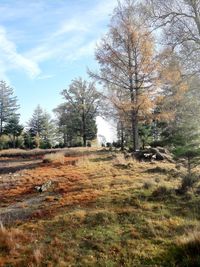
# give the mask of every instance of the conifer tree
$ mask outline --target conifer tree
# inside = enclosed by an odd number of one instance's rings
[[[7,85],[5,81],[0,81],[0,136],[3,133],[5,124],[9,121],[14,114],[17,115],[16,112],[19,108],[19,106],[17,103],[17,99],[15,95],[14,97],[14,93],[13,88],[12,88],[8,85]]]

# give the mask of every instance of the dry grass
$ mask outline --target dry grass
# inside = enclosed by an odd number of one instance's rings
[[[177,241],[177,243],[188,255],[188,256],[192,257],[198,254],[199,256],[200,254],[200,231],[198,230],[194,230],[187,233]]]
[[[63,153],[59,152],[60,153],[49,154],[45,155],[43,159],[43,162],[46,163],[57,163],[64,164],[65,162],[65,157]]]
[[[23,251],[25,247],[24,248],[25,243],[30,240],[28,236],[24,234],[21,230],[13,228],[9,229],[6,229],[1,223],[0,225],[0,250],[5,251],[7,254],[12,255],[16,255]]]
[[[140,162],[130,159],[126,160],[122,154],[114,154],[110,152],[84,150],[89,154],[72,154],[64,159],[64,165],[58,162],[44,163],[33,169],[21,171],[19,176],[13,178],[7,180],[7,188],[0,188],[0,193],[6,201],[4,205],[32,196],[39,197],[44,195],[36,193],[33,189],[35,185],[51,180],[54,186],[49,194],[45,195],[41,204],[33,213],[30,221],[20,221],[20,231],[18,236],[23,235],[28,232],[32,233],[33,242],[27,241],[29,248],[28,252],[18,241],[23,252],[23,259],[18,255],[17,260],[12,257],[12,264],[3,251],[12,251],[12,246],[8,243],[4,250],[0,248],[0,263],[2,259],[9,266],[18,266],[22,267],[33,266],[67,266],[96,266],[124,266],[128,267],[151,266],[184,266],[188,265],[178,265],[180,258],[176,259],[171,255],[167,255],[171,248],[177,244],[177,239],[184,235],[185,229],[193,229],[200,219],[199,212],[199,197],[187,196],[177,196],[172,189],[179,186],[180,178],[173,175],[175,164],[161,162],[152,164],[147,162]],[[7,244],[5,236],[9,236],[12,231],[12,240],[17,240],[17,235],[14,234],[14,228],[9,230],[2,228],[7,233],[0,235],[4,236],[2,244]],[[179,248],[185,247],[184,243],[190,243],[189,239],[178,243]]]

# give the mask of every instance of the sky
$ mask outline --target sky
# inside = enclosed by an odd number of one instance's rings
[[[107,31],[111,13],[117,4],[117,0],[16,0],[0,0],[0,80],[4,80],[15,89],[15,94],[18,98],[20,106],[21,122],[24,124],[28,121],[37,105],[40,104],[46,111],[50,112],[59,104],[63,102],[60,92],[68,86],[74,78],[81,77],[88,79],[87,68],[94,70],[98,69],[98,65],[95,61],[94,54],[96,44]],[[99,120],[101,125],[105,130],[102,120]]]

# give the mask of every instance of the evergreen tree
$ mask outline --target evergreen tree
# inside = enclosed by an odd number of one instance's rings
[[[17,138],[21,135],[23,130],[23,126],[19,124],[19,117],[17,115],[13,115],[8,121],[4,128],[4,133],[9,136],[9,137],[11,141],[13,149],[14,148],[16,147]]]
[[[9,120],[16,112],[19,108],[19,106],[17,103],[17,99],[14,95],[13,89],[9,86],[7,85],[5,81],[0,81],[0,136],[3,132],[4,130],[5,122],[6,124]]]
[[[53,122],[50,115],[46,112],[38,105],[34,111],[32,117],[29,121],[28,124],[29,129],[27,134],[27,140],[29,143],[29,138],[28,138],[30,135],[32,139],[32,143],[31,147],[35,147],[48,148],[52,147],[54,145],[55,131],[54,123]]]

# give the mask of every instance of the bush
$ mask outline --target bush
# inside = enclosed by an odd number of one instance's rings
[[[91,147],[92,146],[91,142],[87,142],[87,147]]]
[[[198,182],[199,178],[197,175],[193,174],[191,175],[185,175],[182,179],[181,185],[180,189],[183,193],[188,191],[189,189],[193,188],[194,185]]]
[[[191,232],[185,236],[178,240],[177,245],[174,252],[175,254],[175,259],[177,263],[176,267],[177,266],[186,267],[195,267],[200,266],[200,232],[198,231],[195,231]]]
[[[149,190],[148,189],[152,188],[153,184],[150,182],[145,182],[143,185],[143,189]]]
[[[152,192],[152,197],[159,198],[163,199],[164,198],[167,196],[169,196],[172,192],[171,190],[164,186],[160,186]]]
[[[6,135],[1,135],[0,138],[0,149],[8,149],[9,147],[9,141],[10,141],[8,136]]]

